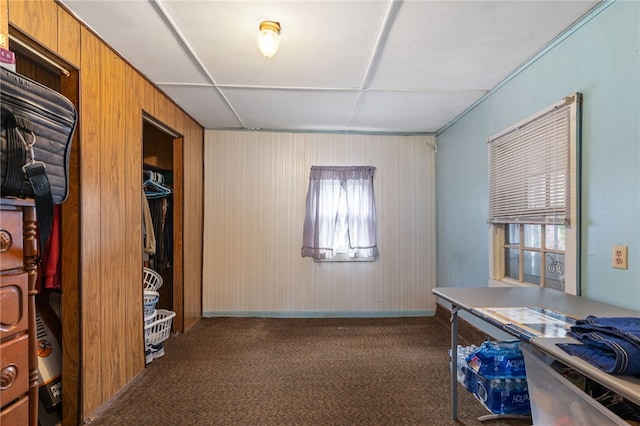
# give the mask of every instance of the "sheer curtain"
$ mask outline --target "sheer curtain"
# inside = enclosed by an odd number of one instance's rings
[[[346,198],[349,248],[348,256],[354,258],[374,258],[378,256],[376,233],[376,213],[373,180],[376,167],[366,166],[332,167],[312,166],[310,175],[308,191],[306,201],[306,214],[304,223],[302,256],[317,259],[330,259],[334,257],[334,238],[338,216],[338,209],[341,196]]]

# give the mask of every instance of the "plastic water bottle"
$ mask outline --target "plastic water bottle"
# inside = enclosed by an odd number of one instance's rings
[[[468,346],[464,347],[458,344],[457,349],[457,379],[461,384],[465,384],[465,380],[467,376],[467,371],[468,367],[467,362],[467,358],[478,350],[477,346],[473,345]],[[450,361],[451,363],[452,352],[451,350],[448,351]]]
[[[505,383],[504,396],[502,402],[501,413],[506,414],[515,414],[530,415],[530,404],[528,390],[526,380],[518,378],[513,379],[505,379]]]
[[[479,381],[478,391],[478,395],[477,395],[491,413],[501,413],[503,395],[505,387],[505,382],[501,379],[491,379],[489,380],[484,380],[481,385]],[[489,389],[485,389],[485,383],[487,388]]]

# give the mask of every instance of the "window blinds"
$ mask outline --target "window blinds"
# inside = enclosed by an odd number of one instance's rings
[[[489,139],[489,189],[490,203],[489,222],[494,223],[565,223],[570,213],[570,164],[569,164],[571,140],[576,134],[571,128],[576,119],[572,115],[572,106],[579,95],[575,95],[525,120]]]

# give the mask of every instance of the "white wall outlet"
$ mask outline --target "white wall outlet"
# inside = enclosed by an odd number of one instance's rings
[[[619,269],[627,269],[627,245],[614,245],[612,252],[612,267]]]

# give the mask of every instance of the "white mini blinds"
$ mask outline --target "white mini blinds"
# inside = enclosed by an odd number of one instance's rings
[[[302,256],[317,259],[333,259],[341,256],[345,259],[375,259],[378,255],[376,236],[376,210],[373,183],[375,167],[367,166],[332,167],[313,166],[310,173],[308,193],[306,199],[306,210],[303,234]]]
[[[577,93],[503,131],[489,139],[489,222],[494,224],[519,222],[528,223],[566,223],[570,218],[572,188],[571,167],[575,167],[570,160],[577,135],[577,107],[581,101],[581,95]]]

